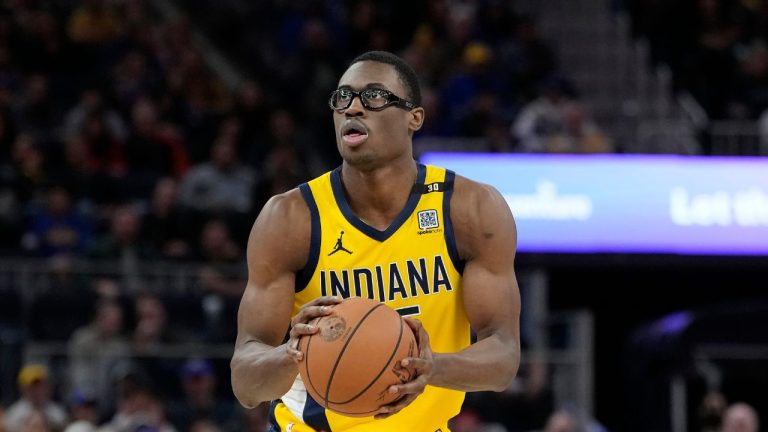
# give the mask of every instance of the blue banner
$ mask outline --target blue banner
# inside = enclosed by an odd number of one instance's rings
[[[493,185],[501,192],[512,210],[518,227],[518,250],[522,252],[565,253],[652,253],[698,255],[768,255],[768,158],[635,155],[557,155],[450,153],[428,153],[421,156],[421,162],[445,167],[471,179]]]

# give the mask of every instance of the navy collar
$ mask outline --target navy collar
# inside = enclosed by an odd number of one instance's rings
[[[338,167],[331,172],[331,183],[333,192],[337,205],[347,221],[356,228],[373,239],[382,242],[386,240],[399,229],[412,213],[419,201],[421,194],[415,192],[415,188],[411,188],[411,193],[404,207],[398,215],[386,230],[382,231],[370,226],[361,220],[352,210],[346,199],[344,192],[340,173],[342,167]],[[417,164],[417,174],[416,185],[423,185],[426,177],[426,167],[422,164]]]

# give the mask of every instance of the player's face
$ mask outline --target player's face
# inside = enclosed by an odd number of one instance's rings
[[[366,109],[359,97],[354,97],[349,107],[343,110],[335,110],[333,115],[335,127],[337,146],[342,157],[349,164],[362,168],[375,168],[405,155],[412,157],[411,140],[412,133],[420,127],[423,116],[423,108],[405,109],[392,105],[378,111]],[[407,94],[393,66],[371,61],[364,61],[353,64],[342,76],[338,85],[338,89],[347,89],[357,92],[367,89],[380,89],[388,91],[401,98],[407,99]]]

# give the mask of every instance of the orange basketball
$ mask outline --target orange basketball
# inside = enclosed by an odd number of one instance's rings
[[[390,385],[410,381],[410,372],[399,364],[403,358],[417,356],[418,350],[413,332],[396,311],[382,303],[362,298],[349,298],[334,307],[330,315],[316,319],[313,323],[319,327],[319,331],[313,335],[301,337],[298,348],[304,353],[304,359],[299,364],[299,373],[311,397],[323,407],[347,416],[360,417],[373,415],[383,405],[391,403],[401,395],[388,393]]]

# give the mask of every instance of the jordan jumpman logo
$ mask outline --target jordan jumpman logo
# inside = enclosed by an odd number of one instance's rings
[[[347,254],[352,254],[352,251],[349,250],[344,247],[342,243],[342,239],[344,232],[345,231],[341,231],[340,235],[334,247],[333,251],[332,251],[327,255],[330,256],[340,251],[343,251],[349,253]]]

